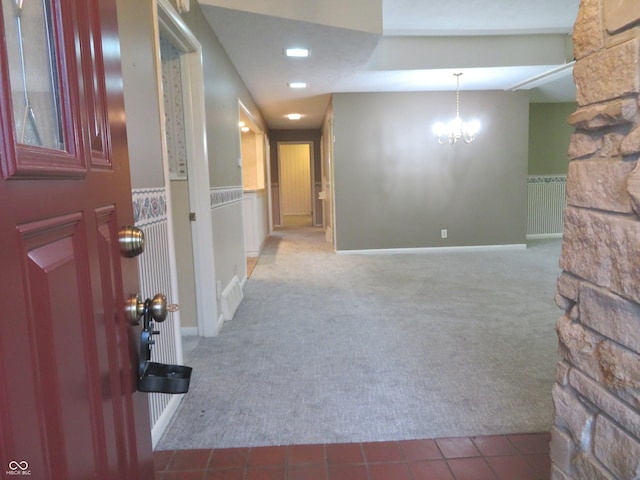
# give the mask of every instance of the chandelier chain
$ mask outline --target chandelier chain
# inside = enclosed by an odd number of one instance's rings
[[[452,145],[460,141],[466,143],[470,143],[474,141],[480,128],[480,124],[476,119],[469,122],[464,122],[460,117],[460,77],[463,73],[453,73],[456,78],[456,117],[448,123],[437,122],[433,127],[433,130],[439,143]]]
[[[456,117],[459,117],[460,103],[460,97],[459,82],[459,78],[462,73],[453,74],[456,76],[457,85],[456,90]]]

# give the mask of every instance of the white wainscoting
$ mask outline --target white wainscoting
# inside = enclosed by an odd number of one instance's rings
[[[241,186],[231,186],[229,187],[218,187],[210,189],[211,211],[213,230],[217,285],[215,290],[220,301],[223,290],[230,285],[236,275],[240,281],[240,285],[244,285],[247,273],[244,235],[243,212],[243,191]],[[220,309],[218,313],[217,330],[221,328],[224,322],[224,318]]]
[[[541,176],[528,176],[528,204],[527,239],[544,238],[557,238],[562,236],[563,230],[563,215],[566,205],[566,175],[545,175]]]
[[[263,247],[268,235],[268,205],[267,190],[245,190],[243,199],[244,219],[245,245],[246,256],[254,257],[259,255]]]
[[[170,303],[174,295],[171,285],[171,276],[169,259],[170,253],[168,231],[167,204],[167,196],[164,188],[152,188],[148,189],[134,189],[132,193],[135,225],[145,232],[145,250],[138,258],[138,266],[142,299],[151,298],[157,293],[164,293]],[[179,348],[176,343],[179,339],[179,311],[169,315],[165,322],[153,324],[160,334],[153,338],[156,342],[152,349],[152,361],[169,364],[179,364],[182,360]],[[149,397],[150,418],[152,427],[152,435],[153,445],[157,443],[179,403],[182,396],[151,393]]]

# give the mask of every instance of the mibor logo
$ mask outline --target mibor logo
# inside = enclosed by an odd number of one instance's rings
[[[8,466],[9,470],[5,471],[8,476],[31,476],[31,471],[29,470],[29,466],[28,462],[23,460],[24,461],[11,461]]]

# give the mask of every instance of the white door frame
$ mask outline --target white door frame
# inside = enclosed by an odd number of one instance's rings
[[[265,161],[266,184],[267,192],[268,223],[268,235],[272,235],[274,227],[273,222],[272,197],[271,172],[271,161],[270,142],[267,134],[265,132],[264,137]]]
[[[333,115],[330,116],[328,123],[327,142],[328,152],[326,152],[327,158],[327,165],[329,169],[328,175],[331,187],[330,194],[327,199],[329,205],[331,220],[331,225],[330,240],[336,250],[336,241],[337,231],[336,227],[335,198],[335,177],[334,173],[335,169],[334,147],[335,141],[335,137],[333,127]]]
[[[194,263],[198,332],[200,336],[208,337],[217,335],[222,325],[217,316],[217,298],[210,293],[216,284],[213,244],[213,232],[210,197],[209,168],[207,150],[204,82],[201,45],[169,0],[156,0],[157,7],[154,12],[156,29],[156,53],[158,92],[162,95],[162,77],[160,57],[159,35],[161,31],[181,53],[181,68],[183,76],[183,83],[188,183],[190,209],[196,214],[196,221],[191,222]],[[169,192],[169,172],[167,148],[166,143],[163,147],[163,162],[167,192]],[[175,267],[175,248],[170,244],[172,268],[172,281],[177,285],[177,277]],[[159,98],[160,117],[164,119],[164,100]],[[162,138],[166,139],[164,121],[161,122]],[[170,232],[173,228],[171,215],[169,215]],[[180,331],[175,338],[180,339]]]
[[[314,195],[315,178],[314,141],[282,141],[277,143],[278,165],[278,177],[279,199],[279,204],[280,226],[284,226],[282,207],[282,185],[281,176],[282,170],[280,150],[280,145],[298,145],[305,144],[309,145],[309,155],[310,177],[311,214],[312,220],[311,225],[315,227],[316,207]]]

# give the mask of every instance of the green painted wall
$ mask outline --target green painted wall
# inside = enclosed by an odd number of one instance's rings
[[[576,111],[577,103],[559,103],[555,104],[541,103],[532,103],[529,110],[529,150],[528,175],[535,175],[567,174],[569,160],[567,154],[571,135],[575,129],[567,123],[568,116]]]

